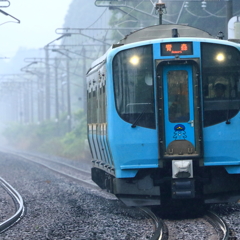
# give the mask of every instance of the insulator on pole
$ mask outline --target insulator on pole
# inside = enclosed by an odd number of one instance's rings
[[[207,7],[207,3],[208,2],[204,1],[202,3],[202,8],[206,8]]]

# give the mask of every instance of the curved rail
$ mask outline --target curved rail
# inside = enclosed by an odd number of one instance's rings
[[[90,170],[89,172],[80,168],[75,167],[75,166],[57,161],[30,153],[21,152],[13,150],[7,149],[3,150],[2,146],[0,151],[4,152],[21,157],[26,160],[36,163],[45,167],[53,171],[63,175],[82,182],[92,187],[95,187],[96,185],[91,179]],[[79,173],[81,173],[81,176],[76,177],[65,172],[60,170],[53,167],[48,164],[49,163],[53,163],[69,168],[78,172]],[[42,160],[48,162],[46,163],[41,162],[38,160]],[[31,157],[35,158],[37,159],[32,159]],[[87,179],[84,178],[87,177]],[[80,177],[83,176],[85,177]]]
[[[80,177],[75,177],[72,175],[66,173],[66,172],[58,170],[52,167],[47,164],[42,163],[38,161],[25,157],[27,156],[21,155],[21,157],[27,160],[34,162],[47,168],[51,170],[73,179],[78,180],[88,185],[92,186],[96,186],[97,185],[93,182],[92,181],[90,177],[90,172],[88,172],[82,169],[72,166],[68,164],[62,163],[56,161],[52,161],[48,159],[45,158],[45,159],[41,157],[36,157],[39,159],[40,159],[51,162],[58,163],[56,164],[61,165],[72,169],[77,171],[83,175],[86,176],[86,174],[89,175],[89,179],[79,178]],[[20,156],[19,154],[18,156]]]
[[[214,228],[216,228],[221,229],[223,237],[222,235],[221,240],[225,240],[229,239],[229,230],[228,226],[225,221],[216,214],[214,212],[208,211],[205,217]]]
[[[75,166],[65,163],[55,160],[41,156],[40,156],[36,154],[25,152],[18,151],[14,150],[7,150],[7,153],[14,154],[18,156],[22,157],[28,160],[36,162],[32,159],[27,158],[26,156],[35,157],[38,159],[40,159],[50,162],[65,166],[73,169],[78,170],[84,173],[89,174],[90,172],[91,171],[87,171],[83,169],[75,167]]]
[[[5,221],[1,223],[0,224],[0,233],[4,232],[5,231],[19,221],[22,217],[24,213],[24,207],[23,200],[20,194],[9,184],[2,178],[0,176],[0,182],[5,190],[7,191],[12,198],[15,204],[17,209],[18,209],[14,215]]]
[[[147,215],[151,217],[155,225],[155,230],[154,234],[151,238],[150,240],[162,240],[167,239],[168,233],[168,232],[167,228],[162,219],[160,219],[148,208],[140,208],[140,210],[144,212]]]

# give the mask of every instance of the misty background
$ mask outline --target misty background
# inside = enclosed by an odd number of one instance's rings
[[[0,7],[1,10],[11,14],[14,18],[1,14],[0,21],[0,30],[12,31],[13,35],[2,35],[0,42],[2,46],[0,53],[0,84],[1,138],[3,143],[20,149],[38,151],[76,159],[88,158],[89,154],[87,139],[86,115],[87,111],[86,96],[86,73],[94,60],[101,56],[112,44],[117,42],[132,31],[149,26],[159,24],[159,12],[155,3],[164,2],[166,7],[162,9],[163,24],[185,24],[202,29],[216,37],[221,30],[227,39],[227,24],[229,19],[240,14],[240,4],[239,0],[219,1],[176,1],[166,0],[162,1],[150,0],[87,1],[83,0],[53,1],[56,5],[51,5],[46,1],[45,5],[37,5],[39,1],[35,1],[34,7],[37,12],[31,11],[31,7],[26,5],[19,5],[20,1],[12,0],[9,7]],[[24,23],[25,19],[33,24],[26,29],[21,29],[20,25]],[[17,23],[22,18],[24,22]]]

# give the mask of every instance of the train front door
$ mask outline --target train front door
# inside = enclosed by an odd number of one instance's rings
[[[196,134],[195,127],[196,129],[196,121],[199,126],[199,121],[195,119],[198,116],[196,100],[196,80],[193,66],[189,64],[180,65],[182,64],[174,65],[160,64],[157,69],[158,83],[158,87],[159,91],[158,95],[159,123],[159,142],[161,157],[186,158],[192,157],[199,154],[199,150],[197,150],[196,142],[196,137],[199,138]]]

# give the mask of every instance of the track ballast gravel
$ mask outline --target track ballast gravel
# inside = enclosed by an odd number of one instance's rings
[[[83,187],[79,182],[56,173],[42,166],[5,153],[0,153],[0,176],[12,185],[22,196],[24,200],[26,208],[26,213],[22,220],[4,233],[0,234],[0,239],[7,240],[46,240],[62,240],[66,239],[77,240],[135,240],[150,239],[153,231],[153,225],[150,219],[146,217],[143,213],[134,208],[128,208],[115,198],[95,189]],[[215,240],[217,238],[205,221],[184,218],[176,220],[166,218],[165,220],[170,232],[169,240],[180,239],[188,240],[197,239]],[[240,217],[240,204],[217,204],[212,206],[210,210],[214,211],[222,217],[228,224],[235,239],[240,239]],[[0,209],[2,217],[12,214],[13,203],[1,188],[0,190]],[[53,157],[54,159],[80,167],[81,162]],[[85,164],[86,170],[90,167]]]
[[[21,221],[7,231],[0,235],[0,239],[9,240],[17,239],[18,240],[45,240],[43,239],[60,240],[68,239],[75,240],[107,240],[116,239],[133,240],[150,239],[153,231],[153,225],[150,219],[134,208],[127,208],[119,201],[114,198],[105,198],[95,190],[80,186],[80,183],[71,179],[67,178],[34,163],[26,161],[5,153],[0,153],[0,176],[13,186],[23,197],[26,208],[26,213]]]

